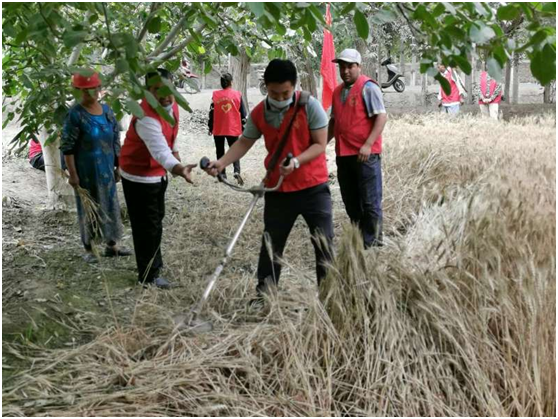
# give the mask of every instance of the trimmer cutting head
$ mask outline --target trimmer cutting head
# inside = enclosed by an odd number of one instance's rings
[[[207,333],[213,330],[213,325],[210,320],[205,320],[194,317],[190,314],[178,314],[173,317],[173,322],[175,326],[175,330],[186,333],[191,333],[196,334]]]

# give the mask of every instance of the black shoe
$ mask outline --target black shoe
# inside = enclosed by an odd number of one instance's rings
[[[244,181],[240,174],[241,173],[234,173],[234,177],[237,182],[240,186],[242,186],[244,185]]]
[[[105,249],[104,256],[107,257],[124,257],[133,255],[132,251],[124,247],[120,247],[116,248],[112,247],[106,247]]]
[[[158,277],[153,280],[154,281],[141,283],[145,289],[149,288],[150,287],[156,287],[156,288],[168,290],[169,289],[174,288],[174,284],[173,284],[166,279],[161,277]]]

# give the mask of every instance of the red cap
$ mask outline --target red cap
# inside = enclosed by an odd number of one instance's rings
[[[85,89],[93,88],[97,87],[101,85],[101,81],[98,73],[94,72],[91,76],[84,76],[76,72],[72,77],[72,86],[76,88]]]

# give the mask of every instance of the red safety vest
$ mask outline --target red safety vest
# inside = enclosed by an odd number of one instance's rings
[[[227,88],[222,90],[214,91],[213,94],[214,114],[213,133],[214,136],[239,136],[242,134],[241,115],[240,111],[241,103],[241,93],[231,88]]]
[[[333,109],[335,122],[334,127],[334,134],[336,141],[336,152],[337,156],[345,156],[358,155],[361,148],[367,140],[374,125],[374,119],[369,117],[363,97],[363,91],[365,83],[369,81],[378,84],[375,80],[363,75],[361,75],[350,90],[346,101],[343,103],[341,99],[343,84],[338,85],[333,94]],[[371,153],[376,154],[380,154],[382,150],[382,136],[380,135],[371,146]]]
[[[481,97],[484,97],[485,91],[486,93],[487,81],[487,71],[482,71],[481,76],[480,83]],[[490,87],[489,96],[491,97],[494,93],[497,87],[497,83],[493,78],[490,83]],[[493,104],[497,104],[501,102],[502,93],[501,95],[501,93],[491,102],[488,103]],[[482,100],[479,99],[479,104],[485,104]]]
[[[328,174],[325,151],[312,161],[302,165],[285,178],[279,190],[281,192],[292,192],[306,189],[324,183],[328,181]],[[277,165],[266,181],[266,187],[272,187],[277,184],[279,177],[279,166],[288,153],[298,156],[312,145],[311,137],[305,105],[298,112],[292,126],[286,143]],[[252,120],[264,137],[265,146],[268,152],[264,162],[266,169],[291,120],[293,114],[297,105],[292,106],[286,113],[279,129],[265,122],[264,111],[266,105],[265,100],[257,105],[251,113]],[[296,100],[299,100],[300,92],[296,92]]]
[[[166,169],[158,163],[151,155],[146,145],[136,132],[135,125],[138,118],[134,116],[129,126],[119,159],[120,167],[127,173],[138,176],[166,176]],[[145,99],[140,103],[146,117],[150,117],[156,119],[161,125],[163,134],[170,149],[172,150],[179,128],[179,110],[175,101],[173,104],[173,113],[175,121],[175,125],[173,126],[159,115],[148,103]]]
[[[29,151],[28,158],[31,159],[37,155],[38,154],[42,152],[42,148],[40,143],[39,141],[35,142],[32,138],[30,141],[29,147]]]
[[[460,102],[460,96],[458,88],[455,81],[453,79],[452,74],[453,70],[447,67],[446,75],[444,76],[447,80],[451,86],[451,90],[449,95],[445,93],[445,92],[440,85],[440,90],[442,99],[442,103],[453,103]]]

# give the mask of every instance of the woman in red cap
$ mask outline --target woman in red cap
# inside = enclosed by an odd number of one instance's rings
[[[121,238],[122,230],[116,184],[119,180],[118,161],[120,150],[120,137],[118,124],[113,112],[108,105],[99,103],[101,84],[99,74],[91,70],[88,75],[76,73],[72,78],[72,86],[81,93],[81,101],[70,109],[65,121],[62,134],[61,147],[70,176],[69,182],[76,190],[78,186],[87,191],[98,206],[98,228],[94,228],[86,216],[80,195],[76,193],[76,200],[81,239],[86,251],[83,259],[91,264],[99,261],[92,251],[92,241],[100,235],[106,244],[104,256],[130,256],[130,251],[117,246],[117,242]]]

